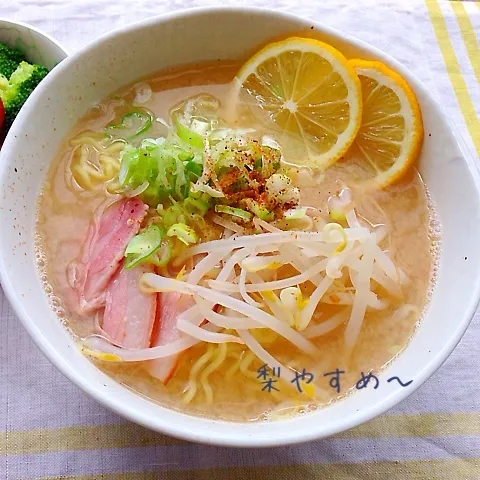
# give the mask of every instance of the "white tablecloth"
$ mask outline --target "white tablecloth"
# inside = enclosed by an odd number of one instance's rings
[[[10,479],[25,478],[137,479],[218,479],[222,478],[289,479],[387,479],[480,479],[480,321],[477,315],[459,346],[441,369],[407,400],[385,415],[358,428],[332,438],[303,445],[256,451],[219,448],[190,444],[153,433],[130,423],[95,403],[67,380],[41,355],[20,324],[0,289],[0,478]],[[449,2],[433,0],[348,0],[328,1],[266,0],[251,2],[223,0],[222,4],[248,4],[288,11],[314,19],[356,36],[389,53],[414,72],[441,102],[460,130],[476,162],[480,151],[480,53],[478,45],[480,34],[480,5],[470,2]],[[180,0],[133,0],[129,2],[108,0],[1,0],[0,16],[27,22],[51,34],[71,52],[107,31],[146,17],[178,9],[207,5],[215,2]]]

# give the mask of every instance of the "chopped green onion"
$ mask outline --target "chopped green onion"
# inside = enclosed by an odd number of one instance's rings
[[[178,204],[174,204],[164,210],[162,215],[163,223],[164,227],[167,229],[171,226],[179,222],[180,218],[183,214],[183,210]]]
[[[125,268],[128,269],[132,268],[142,261],[146,260],[151,255],[161,246],[162,236],[162,231],[160,227],[156,225],[151,225],[141,233],[132,238],[125,251]]]
[[[188,162],[192,161],[195,157],[195,156],[192,152],[188,151],[180,151],[178,154],[178,158],[183,162]]]
[[[146,132],[152,126],[153,120],[153,115],[144,109],[126,113],[122,118],[120,123],[116,125],[111,125],[107,126],[106,131],[110,135],[128,140],[130,140]]]
[[[192,160],[189,160],[185,165],[186,170],[190,173],[197,177],[197,178],[201,176],[203,171],[203,166],[199,163],[196,162]]]
[[[246,198],[242,200],[247,209],[260,219],[266,221],[270,221],[274,220],[274,212],[269,211],[265,206],[254,200],[250,198]]]
[[[126,145],[121,155],[121,163],[119,175],[119,181],[121,185],[130,189],[134,190],[144,183],[148,183],[148,187],[139,195],[142,200],[152,206],[156,206],[160,198],[165,196],[165,191],[160,191],[157,179],[159,175],[159,165],[156,159],[144,150],[135,148],[130,145]]]
[[[262,158],[263,154],[261,145],[256,141],[249,141],[248,143],[249,151],[253,158],[254,158],[255,162],[260,162],[261,165],[262,161]]]
[[[162,267],[168,264],[172,256],[172,248],[170,240],[164,240],[161,244],[160,248],[153,253],[152,255],[147,258],[148,263],[154,264],[155,266]]]
[[[192,197],[187,197],[184,202],[184,206],[185,208],[193,213],[197,213],[202,216],[206,215],[210,207],[210,204],[199,199],[196,199]]]
[[[307,212],[307,208],[303,207],[298,207],[287,210],[284,214],[285,218],[290,220],[297,219],[301,219],[305,217]]]
[[[194,147],[199,148],[203,148],[203,144],[204,140],[203,136],[185,125],[179,118],[181,116],[177,115],[173,117],[175,124],[177,134],[179,138],[188,144]]]
[[[192,190],[197,193],[202,192],[210,196],[210,197],[217,198],[225,197],[224,193],[215,189],[209,185],[200,181],[202,180],[200,179],[192,186]]]
[[[171,114],[177,136],[184,142],[192,147],[203,150],[204,146],[204,139],[218,122],[217,111],[220,105],[217,99],[209,95],[203,94],[188,99],[173,110]]]
[[[167,236],[172,237],[176,237],[186,245],[193,244],[198,241],[198,237],[195,231],[190,227],[184,223],[176,223],[169,228],[167,232]]]
[[[252,217],[251,213],[245,210],[224,205],[216,205],[214,210],[218,213],[223,213],[231,215],[243,219],[241,220],[250,221]]]
[[[190,195],[191,182],[196,182],[203,172],[203,168],[201,154],[185,146],[174,134],[165,139],[144,139],[138,148],[127,144],[121,154],[121,163],[119,175],[119,183],[130,190],[134,190],[142,184],[147,183],[148,187],[140,196],[141,200],[153,207],[171,197],[178,201],[182,201]]]
[[[147,138],[141,141],[140,148],[144,149],[145,151],[150,152],[162,145],[164,145],[166,141],[166,138],[162,137],[155,139],[151,138]]]

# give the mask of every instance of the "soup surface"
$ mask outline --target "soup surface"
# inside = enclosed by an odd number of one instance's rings
[[[262,371],[264,363],[243,344],[200,342],[183,352],[172,376],[165,384],[151,375],[143,362],[112,362],[90,357],[101,370],[135,391],[163,405],[195,415],[238,421],[251,421],[313,410],[352,392],[363,373],[377,373],[403,349],[414,332],[429,297],[437,238],[432,235],[434,216],[425,186],[415,168],[399,182],[382,190],[365,192],[359,186],[370,172],[353,150],[322,174],[287,166],[290,177],[300,192],[300,205],[312,207],[323,224],[329,220],[329,198],[337,196],[343,191],[349,191],[360,224],[385,235],[380,244],[401,275],[401,295],[397,298],[376,285],[380,305],[368,307],[354,350],[345,348],[344,339],[346,324],[342,323],[327,333],[310,340],[322,354],[314,357],[300,350],[282,336],[261,331],[254,337],[281,364],[301,373],[305,370],[302,383],[280,381],[275,371]],[[93,107],[78,122],[61,146],[49,170],[39,203],[38,226],[39,249],[45,261],[42,272],[47,279],[46,290],[52,297],[58,315],[78,341],[96,332],[102,320],[97,311],[81,315],[72,305],[72,266],[79,260],[91,224],[96,212],[119,199],[115,183],[124,142],[104,139],[106,127],[120,122],[141,101],[140,107],[154,114],[153,124],[143,138],[165,136],[172,111],[188,99],[206,93],[221,102],[217,117],[223,118],[229,128],[248,127],[254,129],[257,137],[270,133],[268,125],[238,117],[232,120],[227,111],[232,80],[241,65],[218,62],[161,73],[117,92]],[[331,317],[348,308],[349,289],[353,285],[345,281],[345,302],[334,294],[317,305],[314,318],[318,322]],[[202,237],[202,241],[220,238],[223,230],[208,214],[204,224],[211,230]],[[284,265],[275,272],[275,279],[288,278],[293,267]],[[308,298],[315,287],[307,282],[301,286],[304,297]],[[175,279],[181,265],[170,267],[169,274]],[[333,382],[337,369],[339,382]]]

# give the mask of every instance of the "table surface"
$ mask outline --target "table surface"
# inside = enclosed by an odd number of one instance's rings
[[[241,450],[192,444],[154,433],[130,423],[94,402],[68,381],[41,355],[20,324],[0,289],[0,477],[8,479],[28,478],[123,479],[238,479],[247,477],[257,479],[386,479],[480,479],[480,318],[477,314],[460,344],[438,372],[410,397],[387,414],[357,428],[331,438],[296,446],[256,450]],[[474,161],[478,162],[480,153],[480,4],[472,2],[425,0],[338,0],[334,1],[256,0],[242,5],[267,6],[311,18],[356,36],[389,53],[415,73],[441,102],[463,135]],[[202,0],[137,0],[130,2],[107,0],[1,0],[0,16],[29,23],[51,34],[71,52],[107,31],[147,17],[175,10],[216,3]],[[223,5],[241,3],[229,0],[222,0]]]

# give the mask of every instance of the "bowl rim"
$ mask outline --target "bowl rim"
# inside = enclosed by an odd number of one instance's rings
[[[42,352],[60,371],[67,378],[102,405],[122,416],[147,428],[175,437],[190,441],[213,445],[241,447],[268,447],[295,444],[327,437],[354,427],[384,413],[405,399],[420,387],[445,361],[461,339],[469,325],[480,301],[480,273],[472,287],[469,302],[453,334],[440,350],[419,370],[412,387],[399,390],[361,411],[355,412],[326,429],[318,428],[301,432],[291,431],[286,427],[281,438],[257,438],[252,435],[236,435],[235,425],[247,425],[247,423],[226,422],[232,426],[230,434],[214,434],[204,427],[183,424],[172,425],[163,414],[153,419],[135,407],[98,389],[91,380],[76,375],[71,365],[54,350],[48,349],[22,305],[22,301],[10,282],[8,270],[0,254],[0,282],[7,298],[16,314],[32,339]],[[322,32],[368,50],[407,76],[414,86],[415,90],[422,92],[441,112],[463,156],[475,187],[478,199],[480,199],[480,174],[470,161],[471,155],[461,135],[438,101],[432,96],[414,74],[396,60],[380,50],[355,37],[311,19],[285,12],[259,7],[208,6],[176,11],[144,19],[103,34],[68,57],[54,69],[59,72],[68,69],[76,59],[95,49],[100,44],[127,33],[157,24],[163,24],[175,19],[217,13],[242,13],[249,12],[253,15],[258,13],[274,15],[280,20],[296,20],[302,23],[309,22]],[[33,96],[40,96],[52,80],[52,76],[48,76],[27,101],[27,107]],[[26,108],[20,113],[21,121],[14,123],[10,131],[16,134],[30,109]],[[0,162],[0,188],[5,180],[6,162]],[[184,414],[194,422],[200,420],[218,423],[222,421]],[[4,145],[9,151],[14,145],[13,135],[8,135]]]
[[[38,35],[43,37],[56,46],[65,54],[65,59],[69,54],[69,53],[64,46],[60,44],[58,40],[57,40],[49,34],[30,24],[26,23],[22,21],[18,21],[3,17],[0,17],[0,23],[7,23],[13,26],[20,26],[25,28],[38,34]]]

